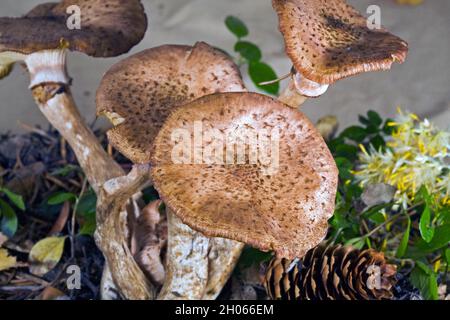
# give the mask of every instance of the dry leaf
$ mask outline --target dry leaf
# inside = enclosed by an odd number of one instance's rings
[[[17,266],[17,262],[15,257],[9,256],[8,251],[5,249],[0,249],[0,271],[3,271],[8,269],[13,268]]]
[[[9,75],[12,70],[13,66],[12,62],[11,64],[0,64],[0,79],[1,79]]]
[[[68,300],[68,298],[63,292],[56,288],[49,286],[44,289],[37,299],[40,300]]]
[[[319,119],[316,125],[317,130],[319,131],[323,138],[327,141],[332,139],[336,132],[338,128],[339,124],[337,118],[334,116],[328,115],[330,116],[326,116]]]
[[[159,286],[163,284],[165,277],[165,268],[161,257],[161,253],[166,244],[165,239],[167,236],[163,229],[167,221],[159,212],[159,208],[162,204],[162,200],[155,200],[150,203],[142,210],[141,214],[137,220],[136,225],[134,229],[133,236],[135,244],[136,252],[134,256],[138,264],[146,275],[154,284]]]
[[[0,232],[0,248],[8,239],[4,234]]]
[[[41,276],[45,274],[51,270],[57,265],[60,260],[62,256],[64,247],[65,237],[49,237],[39,241],[33,247],[29,255],[30,269],[30,273]]]
[[[57,219],[53,225],[49,233],[49,236],[52,236],[62,232],[66,224],[70,214],[70,203],[69,201],[65,201],[60,211],[59,215]]]
[[[423,3],[423,0],[397,0],[395,1],[399,4],[407,5],[411,5],[415,6],[419,5]]]

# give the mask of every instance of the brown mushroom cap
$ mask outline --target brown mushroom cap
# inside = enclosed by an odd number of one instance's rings
[[[38,51],[56,49],[60,46],[62,40],[68,43],[68,48],[73,51],[79,51],[94,57],[110,57],[119,55],[127,52],[142,39],[147,28],[147,19],[140,0],[64,0],[58,3],[47,3],[39,5],[24,16],[19,18],[0,18],[0,52],[18,52],[24,54],[28,54]],[[70,15],[66,13],[67,8],[73,5],[79,6],[81,13],[81,29],[70,30],[67,26],[67,20]]]
[[[326,234],[328,226],[327,221],[333,214],[338,172],[334,161],[322,137],[305,115],[269,97],[254,93],[222,93],[203,97],[177,109],[169,116],[154,142],[151,176],[155,186],[164,202],[190,227],[211,237],[222,237],[244,242],[262,250],[274,250],[279,257],[299,257],[322,241]],[[248,148],[246,154],[246,162],[242,164],[211,162],[192,164],[178,164],[172,160],[173,148],[181,142],[172,140],[172,133],[179,128],[193,135],[195,121],[201,121],[203,128],[215,128],[220,133],[240,134],[240,130],[248,128],[263,135],[264,130],[279,130],[279,168],[267,176],[264,172],[264,162],[251,162]],[[203,139],[203,147],[209,146],[212,140]],[[230,151],[225,144],[223,155]],[[257,144],[259,153],[263,144]],[[198,150],[192,144],[191,151]],[[220,135],[214,135],[218,140]]]
[[[226,55],[205,43],[199,42],[195,46],[167,45],[146,50],[130,57],[113,66],[104,77],[97,93],[97,114],[107,116],[117,126],[108,132],[108,137],[111,144],[120,152],[135,163],[146,163],[150,162],[151,143],[169,114],[175,107],[205,95],[217,92],[246,91],[238,68]]]
[[[394,62],[403,63],[406,58],[408,47],[405,41],[389,33],[385,29],[375,30],[368,29],[367,19],[343,0],[272,0],[273,7],[278,14],[280,30],[284,36],[287,54],[293,62],[295,69],[308,79],[323,84],[329,84],[346,77],[364,72],[383,70],[388,70]]]

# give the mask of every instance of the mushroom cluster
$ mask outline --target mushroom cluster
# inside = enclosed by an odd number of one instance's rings
[[[0,78],[7,76],[14,62],[24,60],[31,77],[30,89],[41,111],[72,147],[92,187],[98,195],[96,240],[107,261],[101,290],[104,299],[114,290],[127,299],[215,299],[227,281],[245,245],[249,245],[264,251],[273,251],[278,258],[298,259],[325,239],[329,219],[333,213],[339,171],[320,133],[304,114],[290,107],[300,105],[306,98],[321,95],[333,81],[362,72],[389,69],[394,61],[404,62],[408,45],[385,30],[370,30],[361,15],[341,0],[272,0],[280,19],[280,28],[285,37],[287,53],[294,64],[293,78],[288,88],[278,99],[247,92],[238,68],[229,56],[202,41],[193,45],[165,45],[145,50],[120,61],[104,75],[96,95],[97,114],[108,118],[114,127],[107,132],[111,144],[135,165],[128,174],[106,153],[77,110],[70,92],[71,80],[66,71],[66,50],[83,52],[94,57],[110,57],[125,53],[141,40],[147,27],[146,15],[139,0],[64,0],[59,3],[42,4],[21,18],[0,18]],[[168,240],[163,271],[160,256],[154,263],[160,274],[154,276],[145,269],[129,241],[136,232],[149,232],[147,239],[156,240],[156,226],[144,228],[135,226],[143,220],[141,190],[150,184],[154,185],[165,205],[168,224]],[[79,5],[84,28],[72,30],[66,28],[67,6]],[[151,209],[153,215],[159,217],[159,201]]]

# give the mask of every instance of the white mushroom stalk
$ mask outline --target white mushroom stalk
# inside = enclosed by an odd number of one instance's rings
[[[118,164],[108,155],[101,145],[97,138],[81,116],[75,104],[70,91],[70,78],[67,73],[66,68],[66,50],[48,50],[27,55],[24,60],[30,75],[30,89],[32,90],[33,96],[41,111],[45,115],[47,119],[60,133],[67,141],[72,148],[82,169],[83,169],[92,188],[97,192],[104,183],[112,178],[124,175],[124,172]]]
[[[185,224],[168,208],[166,208],[168,223],[168,242],[166,270],[166,280],[157,299],[164,300],[199,300],[203,298],[206,288],[208,280],[208,255],[210,239],[200,233],[193,230]]]
[[[291,75],[291,79],[289,83],[287,88],[281,93],[278,99],[282,102],[293,108],[297,108],[301,106],[309,98],[316,98],[324,94],[328,90],[329,84],[321,84],[310,80],[301,75],[299,72],[296,72]]]
[[[103,217],[107,216],[102,224],[97,226],[96,234],[95,235],[97,244],[102,248],[113,278],[115,283],[120,290],[120,295],[126,299],[143,300],[154,299],[156,295],[156,290],[153,285],[149,282],[140,268],[134,259],[127,241],[128,230],[127,221],[127,213],[123,208],[136,206],[130,198],[139,193],[140,190],[149,184],[148,174],[149,170],[148,165],[135,165],[132,170],[128,175],[112,179],[105,183],[99,193],[99,198],[97,204],[97,214]]]
[[[80,114],[76,106],[70,91],[70,78],[67,73],[66,66],[66,50],[60,49],[58,50],[48,50],[31,54],[23,57],[30,74],[31,81],[30,86],[35,100],[41,111],[54,128],[64,137],[74,152],[81,167],[94,191],[99,194],[103,184],[111,179],[124,176],[125,172],[107,153]],[[128,213],[135,214],[138,206],[129,206],[128,211],[120,207],[119,216],[124,220],[120,220],[117,216],[108,218],[110,213],[108,210],[100,210],[97,214],[97,225],[99,229],[104,230],[106,224],[112,229],[121,228],[126,228],[123,224]],[[102,241],[103,232],[98,232],[96,239],[108,262],[114,261],[117,251],[113,244],[121,243],[126,246],[125,231],[115,234],[113,238],[108,241]],[[102,281],[102,296],[113,298],[107,292],[115,289],[115,285],[111,280],[107,263]],[[134,261],[132,258],[127,260],[131,265]],[[114,283],[116,274],[114,268],[113,275]],[[119,226],[113,226],[116,221]],[[143,272],[137,272],[139,277]],[[149,297],[148,293],[145,297]]]

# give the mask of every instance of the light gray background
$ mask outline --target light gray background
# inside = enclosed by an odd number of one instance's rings
[[[353,5],[364,12],[370,4],[378,4],[382,10],[382,24],[409,43],[410,51],[406,64],[396,65],[391,71],[365,74],[343,80],[332,86],[323,97],[308,101],[302,109],[313,121],[326,114],[337,114],[342,127],[357,121],[357,115],[371,109],[378,110],[383,116],[394,116],[397,105],[432,119],[443,128],[448,128],[450,117],[450,0],[426,0],[421,6],[415,7],[397,5],[394,0],[349,0]],[[163,44],[192,44],[196,41],[202,40],[231,52],[235,38],[224,28],[223,19],[230,14],[241,17],[248,25],[250,30],[249,40],[257,43],[263,49],[264,59],[275,67],[279,75],[287,73],[290,68],[290,63],[283,53],[283,43],[281,35],[278,31],[277,18],[271,7],[271,0],[143,0],[149,20],[149,29],[144,40],[128,54],[135,53],[144,49]],[[22,130],[17,121],[29,124],[48,125],[35,105],[27,88],[28,77],[21,67],[16,67],[14,71],[6,80],[0,81],[0,132],[11,131],[18,132]],[[125,56],[113,59],[94,59],[78,53],[71,53],[69,57],[69,71],[74,80],[73,91],[80,109],[88,121],[95,120],[95,91],[103,74],[114,63]],[[42,1],[34,0],[0,0],[0,16],[17,16],[25,13]]]

